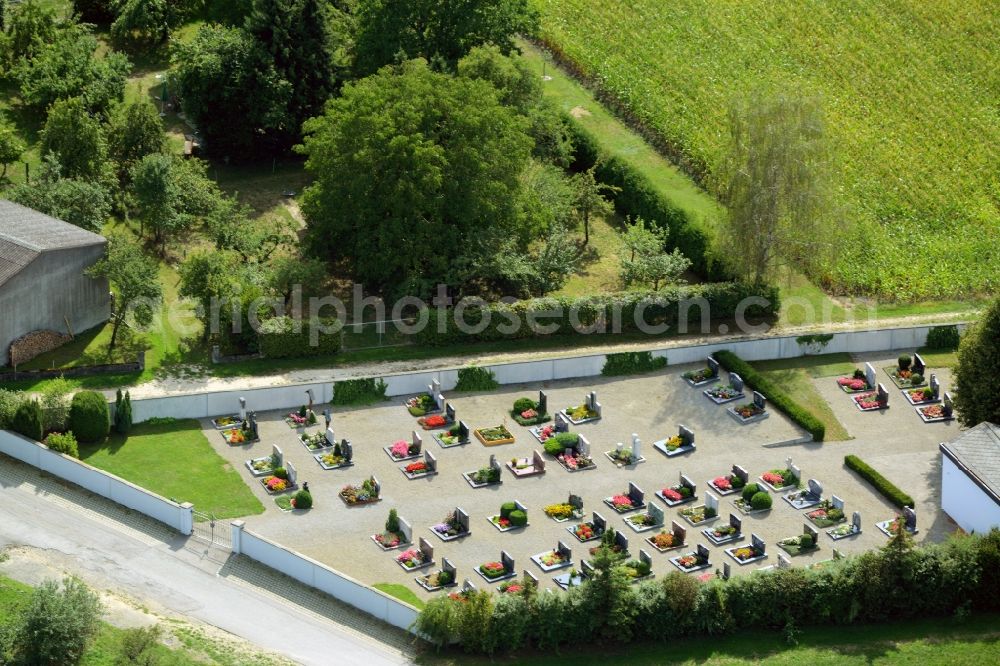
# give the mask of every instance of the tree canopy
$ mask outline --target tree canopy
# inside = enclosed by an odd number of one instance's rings
[[[56,102],[50,107],[48,118],[40,134],[40,151],[42,155],[54,154],[62,168],[62,174],[70,178],[101,179],[107,172],[107,145],[103,129],[99,121],[87,112],[82,98],[74,97]]]
[[[62,169],[54,154],[50,153],[44,160],[41,168],[32,182],[18,185],[3,195],[13,201],[87,230],[99,233],[111,213],[111,199],[107,190],[101,183],[90,180],[63,177],[61,173]]]
[[[109,120],[107,132],[109,157],[116,163],[120,177],[124,177],[137,162],[147,155],[161,151],[165,145],[166,139],[163,122],[153,104],[146,97],[117,107]]]
[[[114,347],[121,326],[131,314],[139,325],[147,325],[152,321],[155,306],[162,297],[162,288],[159,279],[157,262],[144,254],[138,243],[124,235],[113,235],[108,240],[107,255],[88,270],[89,275],[107,278],[115,294],[116,302],[112,318],[113,328],[109,348]]]
[[[963,335],[959,348],[957,365],[954,370],[955,384],[954,400],[958,418],[965,427],[972,427],[984,421],[1000,424],[1000,397],[995,388],[996,377],[1000,374],[1000,298],[996,298]]]

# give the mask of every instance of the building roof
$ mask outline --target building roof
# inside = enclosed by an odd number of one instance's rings
[[[960,467],[969,477],[997,502],[1000,503],[1000,426],[987,422],[983,422],[965,432],[951,442],[939,444],[941,451]]]
[[[102,236],[10,201],[0,199],[0,286],[17,274],[44,252],[105,244],[106,240]]]

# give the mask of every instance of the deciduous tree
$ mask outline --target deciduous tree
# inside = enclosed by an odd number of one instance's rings
[[[37,176],[29,183],[23,183],[7,191],[4,196],[13,201],[87,230],[99,233],[111,214],[111,200],[108,191],[100,182],[75,178],[65,178],[61,176],[61,167],[54,155],[50,153],[44,160]]]
[[[65,578],[61,584],[51,580],[45,581],[34,590],[28,603],[15,619],[13,638],[13,647],[19,663],[44,665],[53,664],[75,664],[79,662],[89,642],[96,634],[100,625],[102,606],[98,596],[79,580],[74,578]]]
[[[599,164],[595,164],[588,169],[575,175],[573,181],[576,191],[574,205],[584,229],[584,245],[589,244],[589,223],[592,215],[607,216],[614,212],[613,203],[605,197],[605,193],[614,193],[620,191],[619,187],[611,185],[598,181],[595,174]]]
[[[5,123],[0,123],[0,164],[2,164],[2,173],[0,173],[0,179],[5,178],[7,173],[8,165],[19,160],[26,149],[25,142],[19,138],[13,127]]]
[[[627,286],[636,283],[649,283],[655,291],[662,285],[677,282],[682,274],[690,267],[691,262],[676,249],[669,253],[664,250],[669,231],[665,227],[647,226],[644,220],[639,218],[633,223],[626,222],[625,229],[621,234],[622,250],[620,257],[622,282]]]
[[[87,271],[90,276],[107,278],[115,295],[115,305],[111,320],[113,325],[109,350],[114,348],[120,327],[131,313],[138,325],[146,326],[151,322],[154,314],[154,307],[162,297],[162,288],[158,274],[158,265],[154,260],[144,254],[141,247],[129,237],[124,235],[109,236],[106,256]]]
[[[1000,376],[1000,298],[994,300],[964,334],[959,346],[958,362],[954,371],[955,383],[955,405],[958,418],[963,425],[971,427],[985,421],[1000,425],[1000,397],[995,389],[996,377]]]
[[[48,118],[40,134],[40,144],[39,149],[42,155],[54,155],[62,168],[62,175],[68,178],[78,178],[94,180],[101,180],[107,173],[107,145],[103,129],[99,121],[88,112],[83,101],[79,96],[55,102],[50,108]]]
[[[147,155],[159,152],[163,149],[166,139],[162,120],[153,104],[147,99],[141,98],[135,101],[119,106],[111,116],[107,131],[109,156],[116,164],[120,179],[126,178],[130,169],[140,160]]]

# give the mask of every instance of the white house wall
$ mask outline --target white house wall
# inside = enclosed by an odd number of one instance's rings
[[[948,456],[942,455],[942,482],[941,507],[965,531],[971,533],[986,533],[993,527],[1000,527],[1000,506],[974,482]]]

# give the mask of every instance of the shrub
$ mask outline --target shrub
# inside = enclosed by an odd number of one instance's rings
[[[747,384],[765,396],[773,407],[785,413],[791,420],[799,425],[813,436],[814,441],[822,441],[825,436],[825,425],[813,414],[797,402],[778,385],[767,378],[750,365],[728,350],[720,350],[713,355],[726,370],[737,372]]]
[[[910,377],[911,384],[916,385],[923,383],[924,379],[923,375],[918,373],[913,373]]]
[[[19,392],[0,389],[0,429],[7,429],[12,427],[13,418],[18,408],[25,399],[24,394]]]
[[[860,369],[855,369],[853,376],[854,379],[866,379],[866,376],[864,371]]]
[[[908,354],[902,354],[897,358],[898,366],[899,370],[907,370],[910,366],[912,362],[912,357]]]
[[[288,473],[285,467],[278,467],[273,469],[272,475],[280,479],[286,480],[288,477]]]
[[[689,498],[693,495],[691,488],[687,486],[682,486],[679,491],[682,498]]]
[[[53,580],[45,581],[34,590],[28,603],[15,621],[11,646],[22,664],[75,664],[79,662],[89,641],[96,633],[100,625],[101,605],[99,597],[83,583],[73,578],[66,578],[61,585]]]
[[[579,442],[579,434],[566,432],[556,434],[552,439],[558,441],[563,448],[575,448]]]
[[[50,433],[44,442],[48,448],[54,451],[68,455],[75,458],[79,458],[78,446],[77,441],[72,431],[64,433]]]
[[[745,485],[741,493],[742,499],[746,501],[750,501],[753,496],[757,494],[760,490],[758,484],[754,483],[750,483]]]
[[[950,350],[958,348],[961,338],[957,326],[953,325],[947,325],[945,326],[935,326],[928,331],[925,345],[927,349],[936,350]]]
[[[984,421],[1000,424],[1000,396],[996,389],[996,381],[1000,374],[1000,298],[996,298],[984,311],[976,322],[966,331],[959,346],[958,361],[954,371],[954,398],[958,419],[965,427],[972,427]]]
[[[114,666],[155,666],[161,662],[157,651],[162,632],[158,625],[144,627],[127,629],[122,632],[121,641],[117,658]]]
[[[517,509],[515,502],[506,502],[501,505],[500,512],[500,516],[503,518],[509,518],[511,513]]]
[[[530,409],[532,410],[537,409],[538,405],[536,401],[529,398],[518,398],[513,404],[513,411],[519,413],[523,412]]]
[[[393,533],[398,533],[400,529],[397,510],[394,508],[389,510],[388,516],[385,525],[386,532]]]
[[[808,533],[803,533],[799,538],[799,546],[802,548],[811,548],[814,544],[812,534]]]
[[[523,526],[527,524],[527,514],[521,510],[517,509],[510,512],[508,517],[512,526],[517,527]]]
[[[83,443],[94,443],[103,441],[110,433],[110,419],[108,403],[102,394],[92,391],[82,391],[73,396],[70,409],[70,428],[75,434],[78,440]]]
[[[760,510],[772,508],[772,500],[771,495],[764,491],[760,491],[753,495],[750,500],[750,504],[753,510]]]
[[[118,434],[127,435],[133,424],[130,395],[127,390],[123,396],[122,392],[119,388],[116,393],[116,401],[114,413],[114,429]]]
[[[650,351],[632,352],[615,353],[606,355],[606,360],[601,372],[603,376],[619,376],[646,373],[664,368],[667,364],[667,357],[653,357]]]
[[[554,457],[560,455],[567,447],[560,443],[560,441],[555,437],[551,437],[543,443],[543,448],[546,453]]]
[[[17,408],[12,419],[11,428],[16,432],[35,441],[41,441],[43,436],[42,413],[41,408],[38,402],[34,400],[29,400],[21,403]]]
[[[453,581],[452,573],[450,571],[446,571],[442,570],[437,575],[438,583],[443,586],[451,584]]]
[[[304,490],[300,490],[293,496],[294,508],[298,510],[307,510],[312,508],[313,504],[313,499],[311,493]]]
[[[62,376],[47,382],[41,393],[41,404],[43,416],[43,428],[45,432],[61,431],[66,429],[69,413],[69,401],[68,397],[73,388],[72,384]]]
[[[844,460],[845,465],[856,472],[867,481],[881,494],[899,509],[905,506],[915,507],[913,498],[905,493],[858,457],[854,455],[847,455]]]
[[[369,404],[386,400],[387,384],[380,378],[365,378],[361,379],[342,380],[334,383],[331,404],[336,405],[358,405]]]
[[[458,392],[477,391],[489,391],[494,390],[499,387],[499,383],[496,379],[495,375],[491,370],[475,366],[469,366],[458,370],[458,379],[454,390]]]
[[[258,335],[259,351],[267,358],[277,358],[331,356],[339,352],[341,348],[341,327],[338,320],[305,320],[297,322],[288,316],[270,318],[260,324]]]

